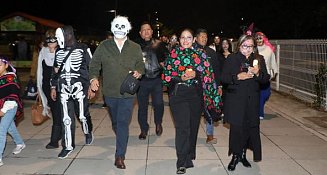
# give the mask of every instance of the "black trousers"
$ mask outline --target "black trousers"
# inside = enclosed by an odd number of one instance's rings
[[[230,124],[229,146],[229,155],[232,154],[237,155],[241,155],[244,149],[249,149],[253,150],[253,158],[255,161],[259,161],[262,159],[261,140],[260,135],[259,126],[254,126],[252,127],[248,125],[241,126]]]
[[[138,112],[138,120],[141,130],[147,133],[149,129],[149,125],[147,121],[148,117],[148,112],[149,98],[150,94],[152,99],[152,104],[154,111],[154,121],[156,125],[161,124],[162,124],[162,121],[164,110],[163,92],[162,81],[160,78],[155,78],[153,79],[145,79],[141,80],[140,88],[139,89],[137,93],[138,107],[139,105]]]
[[[192,86],[191,87],[185,86],[179,86],[178,91],[169,97],[170,107],[174,121],[176,132],[175,140],[175,144],[177,156],[177,165],[176,163],[177,168],[184,167],[186,163],[193,160],[191,159],[195,159],[197,138],[200,121],[201,113],[202,110],[201,99],[197,92],[196,88]]]

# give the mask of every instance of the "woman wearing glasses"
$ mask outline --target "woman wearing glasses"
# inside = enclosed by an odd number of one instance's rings
[[[212,115],[220,113],[218,105],[221,101],[220,96],[218,96],[217,87],[213,74],[213,71],[205,54],[200,50],[193,49],[192,45],[194,40],[193,33],[189,28],[182,31],[179,40],[180,46],[173,48],[168,57],[165,64],[162,77],[164,85],[169,87],[169,99],[170,107],[175,125],[176,132],[175,141],[177,157],[177,174],[184,174],[187,168],[191,168],[194,167],[192,160],[194,160],[196,156],[196,146],[198,131],[202,109],[202,106],[205,106]],[[204,101],[204,105],[200,103]],[[202,97],[205,100],[201,100]]]
[[[251,167],[251,165],[246,158],[246,151],[248,148],[253,150],[253,157],[254,161],[261,161],[262,157],[261,152],[261,143],[259,129],[260,122],[259,117],[260,84],[268,83],[270,77],[267,72],[265,62],[262,56],[258,54],[255,39],[250,35],[242,35],[239,39],[236,47],[237,51],[234,53],[229,55],[224,64],[222,76],[222,82],[226,84],[227,86],[225,93],[224,106],[224,119],[230,124],[229,147],[228,155],[233,154],[232,159],[228,166],[228,171],[234,171],[238,162],[242,162],[243,166],[247,167]]]
[[[57,39],[55,36],[55,30],[48,30],[46,33],[45,47],[42,48],[39,54],[38,60],[37,77],[37,84],[38,92],[41,98],[42,103],[44,107],[43,115],[50,115],[49,112],[51,111],[53,122],[50,141],[46,146],[46,149],[52,149],[60,147],[58,143],[61,138],[61,114],[59,106],[60,101],[53,101],[50,95],[50,83],[51,75],[53,67],[55,55],[56,50],[58,46]]]

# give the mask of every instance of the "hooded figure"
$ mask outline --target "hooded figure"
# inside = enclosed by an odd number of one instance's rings
[[[65,26],[56,30],[56,35],[58,42],[59,48],[56,53],[55,58],[51,84],[52,84],[51,97],[55,101],[57,94],[61,103],[62,119],[62,146],[63,148],[58,157],[62,159],[66,158],[71,153],[75,147],[75,121],[74,117],[77,116],[81,123],[83,131],[85,135],[85,144],[89,145],[93,142],[92,125],[91,119],[88,107],[89,107],[87,96],[88,96],[89,81],[88,80],[89,75],[88,70],[88,66],[92,56],[90,50],[86,45],[76,42],[73,29],[71,26]]]

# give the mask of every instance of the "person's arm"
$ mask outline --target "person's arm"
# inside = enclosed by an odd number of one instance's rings
[[[97,47],[97,48],[94,53],[92,58],[89,64],[89,77],[91,85],[90,86],[90,90],[94,92],[97,91],[98,91],[99,85],[100,85],[99,82],[98,78],[102,63],[101,59],[103,56],[103,50],[105,46],[103,42]]]
[[[276,79],[278,72],[277,62],[274,52],[272,52],[270,61],[272,72],[273,70],[273,74],[270,76],[272,76],[271,79],[274,80]]]

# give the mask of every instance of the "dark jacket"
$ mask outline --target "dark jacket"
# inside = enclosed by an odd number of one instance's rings
[[[237,80],[237,74],[241,72],[247,70],[242,70],[242,64],[247,62],[251,67],[254,59],[254,54],[252,54],[247,61],[245,56],[238,52],[229,55],[224,65],[222,75],[222,83],[225,83],[227,87],[225,92],[224,107],[224,118],[228,123],[241,126],[246,125],[254,126],[258,126],[260,121],[259,118],[259,104],[260,88],[260,84],[264,84],[268,82],[270,77],[267,72],[265,62],[262,56],[258,55],[257,60],[258,58],[260,69],[259,76],[254,76],[253,78],[245,80]]]
[[[145,73],[143,77],[142,76],[142,80],[147,79],[160,78],[161,76],[162,71],[162,67],[159,62],[164,62],[168,56],[169,52],[164,43],[159,40],[151,38],[153,39],[146,41],[144,39],[140,39],[136,41],[141,47],[144,61],[145,65]]]

